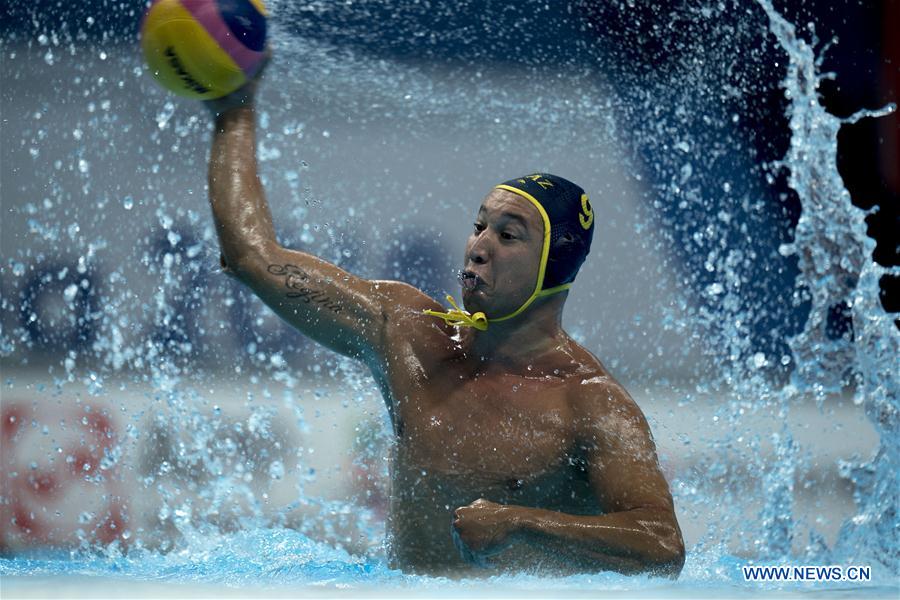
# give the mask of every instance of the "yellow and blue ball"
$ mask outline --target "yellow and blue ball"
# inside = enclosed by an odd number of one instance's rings
[[[162,86],[181,96],[205,100],[221,97],[239,88],[252,78],[261,66],[265,56],[266,32],[266,11],[262,0],[154,0],[145,15],[141,27],[141,41],[144,57],[152,73]]]

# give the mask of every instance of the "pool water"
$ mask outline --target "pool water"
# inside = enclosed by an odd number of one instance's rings
[[[63,585],[72,578],[78,582],[73,594],[85,597],[107,585],[135,593],[183,596],[185,590],[196,589],[203,595],[226,586],[236,593],[272,595],[307,593],[312,595],[439,596],[557,597],[561,594],[581,597],[743,597],[749,594],[774,597],[834,597],[846,594],[849,588],[868,597],[896,597],[896,587],[881,585],[852,586],[832,583],[778,585],[743,582],[740,567],[747,562],[727,555],[689,555],[683,574],[676,583],[665,579],[609,573],[552,578],[523,574],[489,576],[459,580],[409,575],[391,569],[380,559],[354,556],[290,529],[257,529],[200,541],[168,554],[142,552],[116,557],[105,556],[21,558],[0,563],[6,591],[26,595],[36,578],[44,586]]]

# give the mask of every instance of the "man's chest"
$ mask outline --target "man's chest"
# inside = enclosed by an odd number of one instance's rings
[[[443,369],[398,398],[395,405],[395,428],[399,453],[410,463],[449,475],[464,474],[492,481],[531,480],[556,470],[568,460],[576,441],[571,415],[567,405],[564,386],[556,379],[497,373],[477,374],[459,373],[451,367]]]

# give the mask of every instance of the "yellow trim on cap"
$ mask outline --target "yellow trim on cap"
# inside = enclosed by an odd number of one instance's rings
[[[524,304],[511,314],[495,319],[489,319],[493,322],[507,320],[519,315],[539,297],[551,295],[570,288],[572,284],[563,284],[546,290],[542,290],[549,255],[551,234],[551,225],[549,217],[545,209],[537,199],[529,193],[517,188],[504,184],[498,184],[495,188],[512,192],[528,200],[536,207],[540,214],[544,225],[543,240],[539,270],[535,290]]]

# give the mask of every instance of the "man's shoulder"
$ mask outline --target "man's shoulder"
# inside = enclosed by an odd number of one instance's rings
[[[381,301],[385,307],[386,318],[407,317],[411,314],[420,314],[427,309],[440,309],[438,302],[414,286],[405,282],[394,280],[371,280],[372,289],[380,296]]]
[[[610,411],[625,405],[633,404],[633,401],[623,386],[610,375],[600,373],[591,376],[580,377],[570,382],[569,389],[569,399],[574,408],[593,412],[600,411]]]
[[[584,378],[570,389],[568,396],[575,434],[579,439],[597,442],[599,434],[603,440],[608,435],[618,438],[631,439],[638,435],[650,435],[646,418],[642,410],[619,382],[607,373]]]
[[[443,311],[447,310],[434,299],[419,289],[407,283],[394,280],[379,280],[371,282],[379,294],[383,309],[383,317],[387,326],[386,333],[391,340],[419,341],[429,347],[434,343],[447,338],[453,334],[453,329],[442,320],[425,314],[426,310]]]
[[[603,414],[629,412],[639,409],[624,387],[594,355],[578,344],[573,344],[576,348],[572,355],[579,367],[567,378],[569,402],[573,411],[577,415],[596,417]]]

